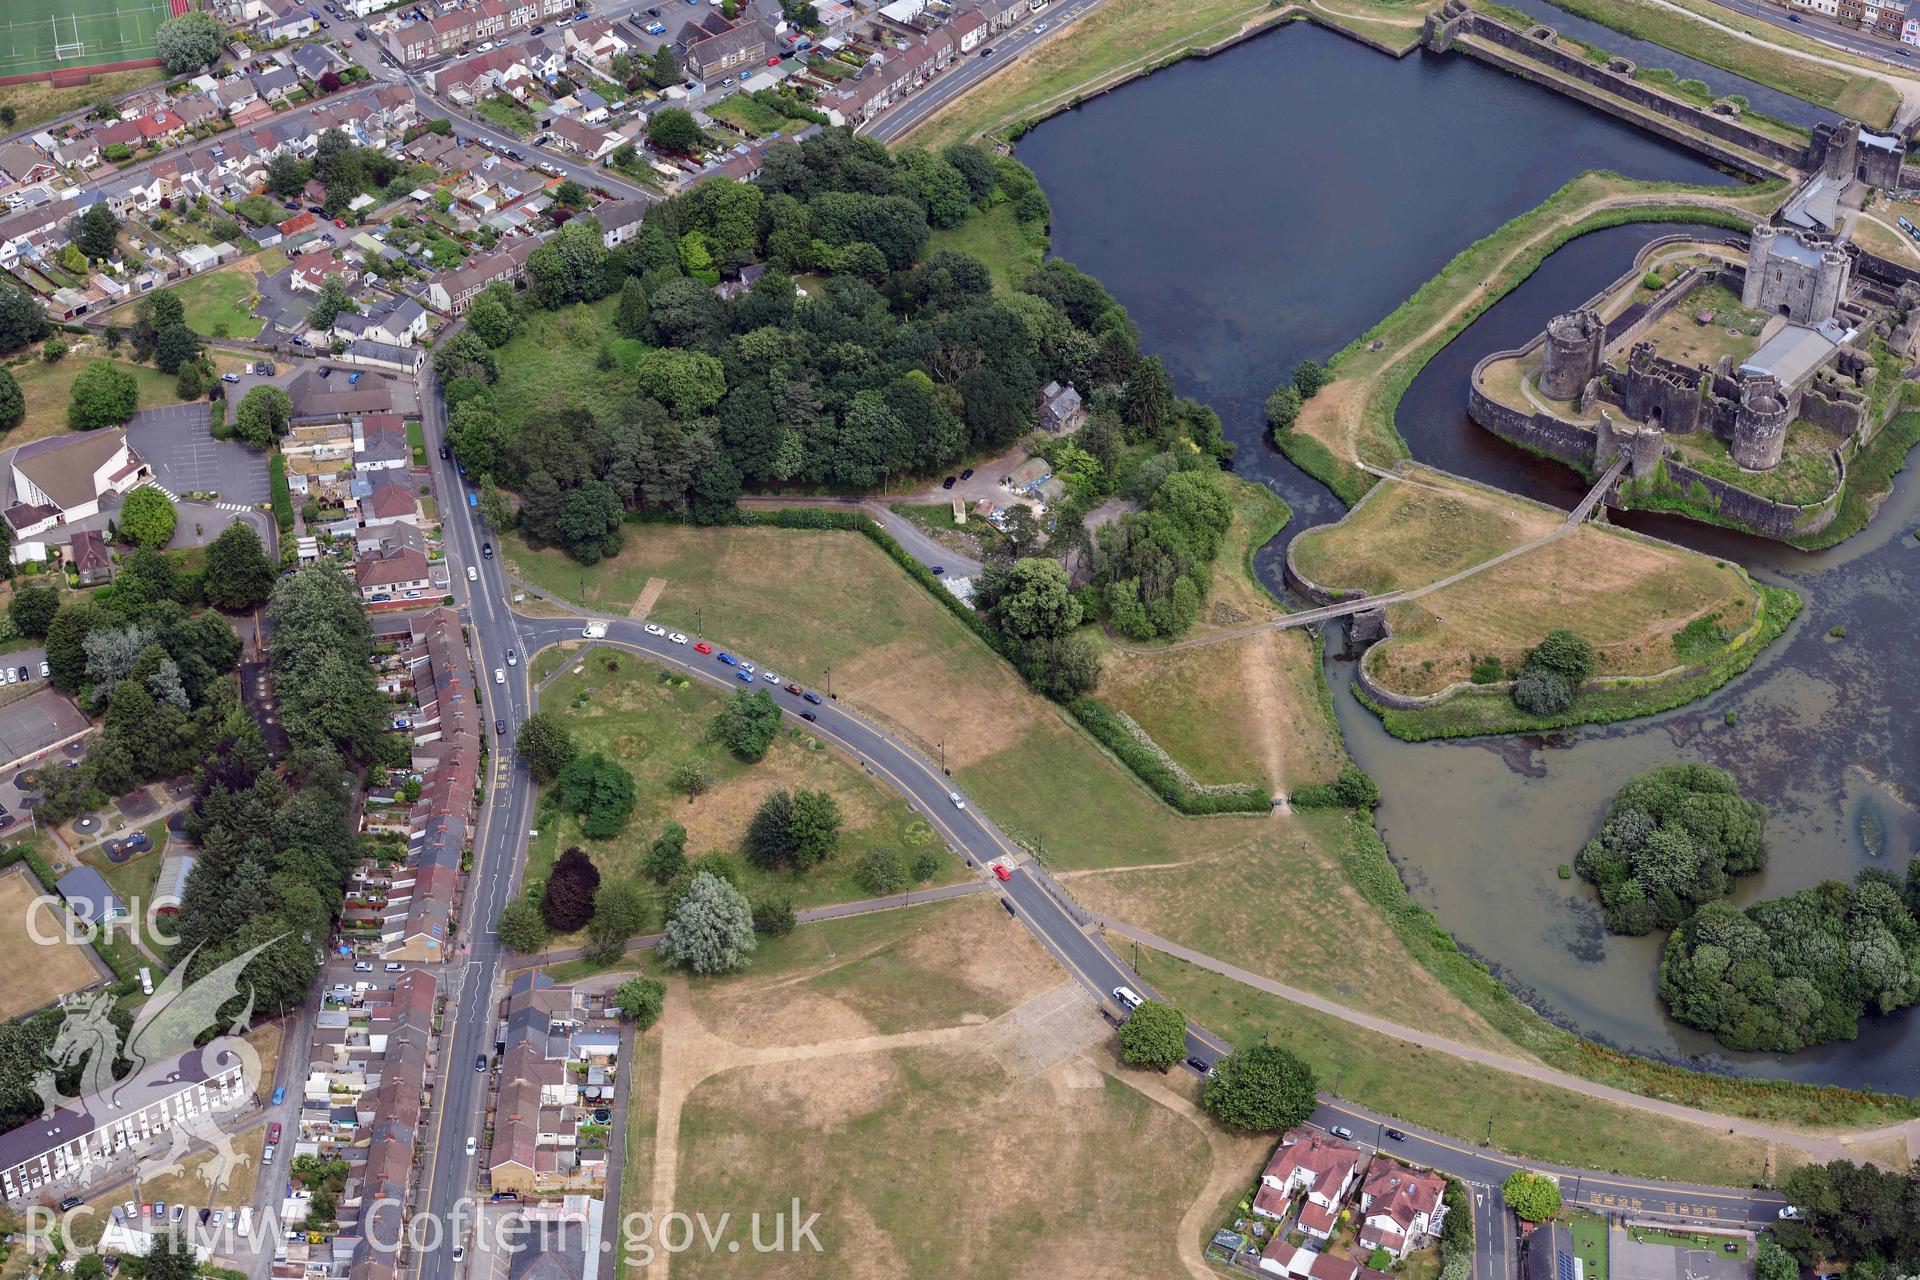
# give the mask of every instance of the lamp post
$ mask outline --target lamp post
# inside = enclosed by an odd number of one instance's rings
[[[837,700],[837,696],[833,691],[831,679],[831,667],[829,664],[824,671],[824,677],[828,690],[828,695],[830,699]]]

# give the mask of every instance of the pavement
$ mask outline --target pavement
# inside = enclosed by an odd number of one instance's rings
[[[1098,7],[1104,0],[1083,0],[1069,8],[1056,5],[1026,24],[988,38],[974,53],[961,57],[940,77],[884,113],[860,126],[858,130],[884,142],[894,141],[1039,42]],[[980,52],[991,47],[990,55]]]

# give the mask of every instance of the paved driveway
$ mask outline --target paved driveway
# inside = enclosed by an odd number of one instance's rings
[[[141,410],[127,425],[127,437],[152,470],[159,485],[176,497],[191,492],[217,492],[223,503],[250,505],[267,501],[269,489],[265,458],[237,443],[213,440],[210,429],[210,406],[205,401]]]
[[[1744,1258],[1744,1247],[1740,1254],[1730,1255],[1719,1249],[1683,1248],[1674,1245],[1635,1242],[1630,1231],[1616,1228],[1610,1232],[1609,1275],[1618,1280],[1753,1280],[1754,1266]]]

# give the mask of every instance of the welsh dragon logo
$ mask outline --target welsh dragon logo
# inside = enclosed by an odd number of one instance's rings
[[[244,1090],[257,1089],[261,1077],[258,1053],[241,1035],[251,1020],[253,992],[249,983],[246,1003],[224,1032],[196,1048],[196,1040],[219,1021],[219,1010],[241,993],[243,969],[276,938],[235,956],[190,984],[185,982],[194,952],[180,962],[141,1007],[122,1045],[110,1016],[115,998],[105,990],[68,1001],[62,1026],[48,1054],[50,1068],[35,1075],[46,1118],[64,1110],[104,1124],[133,1103],[129,1088],[147,1068],[195,1053],[209,1079],[240,1065]],[[250,1158],[236,1150],[214,1113],[204,1110],[169,1125],[155,1140],[165,1146],[139,1155],[136,1168],[143,1179],[179,1172],[188,1157],[206,1149],[214,1154],[200,1165],[198,1176],[214,1190],[223,1189]],[[79,1065],[79,1091],[71,1096],[61,1090],[56,1075]],[[77,1176],[84,1185],[100,1173],[125,1171],[118,1161],[89,1166]],[[112,1075],[116,1056],[130,1060],[134,1069],[121,1081]]]

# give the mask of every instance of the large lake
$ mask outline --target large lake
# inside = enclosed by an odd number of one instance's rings
[[[1240,450],[1235,469],[1281,492],[1297,513],[1287,533],[1338,517],[1342,506],[1267,444],[1260,410],[1266,394],[1300,358],[1325,358],[1395,307],[1454,254],[1587,168],[1700,183],[1731,182],[1688,152],[1463,57],[1419,54],[1396,62],[1334,34],[1296,23],[1208,60],[1190,60],[1042,124],[1019,143],[1019,157],[1039,173],[1054,207],[1053,251],[1100,277],[1139,322],[1143,348],[1164,358],[1179,390],[1215,406]],[[1547,1014],[1617,1046],[1701,1065],[1920,1094],[1920,1010],[1868,1023],[1859,1042],[1785,1057],[1732,1058],[1665,1017],[1654,992],[1660,940],[1608,938],[1583,887],[1557,879],[1624,778],[1671,759],[1724,764],[1773,809],[1770,870],[1742,885],[1741,902],[1852,873],[1873,857],[1859,831],[1884,830],[1879,856],[1897,868],[1920,843],[1920,822],[1898,796],[1920,794],[1920,750],[1912,715],[1920,668],[1913,608],[1920,547],[1911,537],[1920,491],[1909,474],[1869,533],[1818,557],[1676,521],[1634,516],[1630,522],[1738,561],[1805,597],[1804,617],[1748,674],[1703,703],[1629,725],[1552,736],[1416,745],[1394,741],[1347,693],[1349,667],[1330,657],[1328,673],[1348,748],[1384,785],[1379,821],[1407,883],[1455,935]],[[1397,423],[1417,458],[1567,506],[1578,493],[1571,473],[1508,448],[1465,419],[1465,372],[1485,352],[1515,345],[1623,271],[1637,246],[1674,228],[1630,225],[1572,242],[1439,355],[1408,390]],[[1278,587],[1279,542],[1257,564]],[[1836,622],[1848,627],[1844,643],[1825,637]]]

